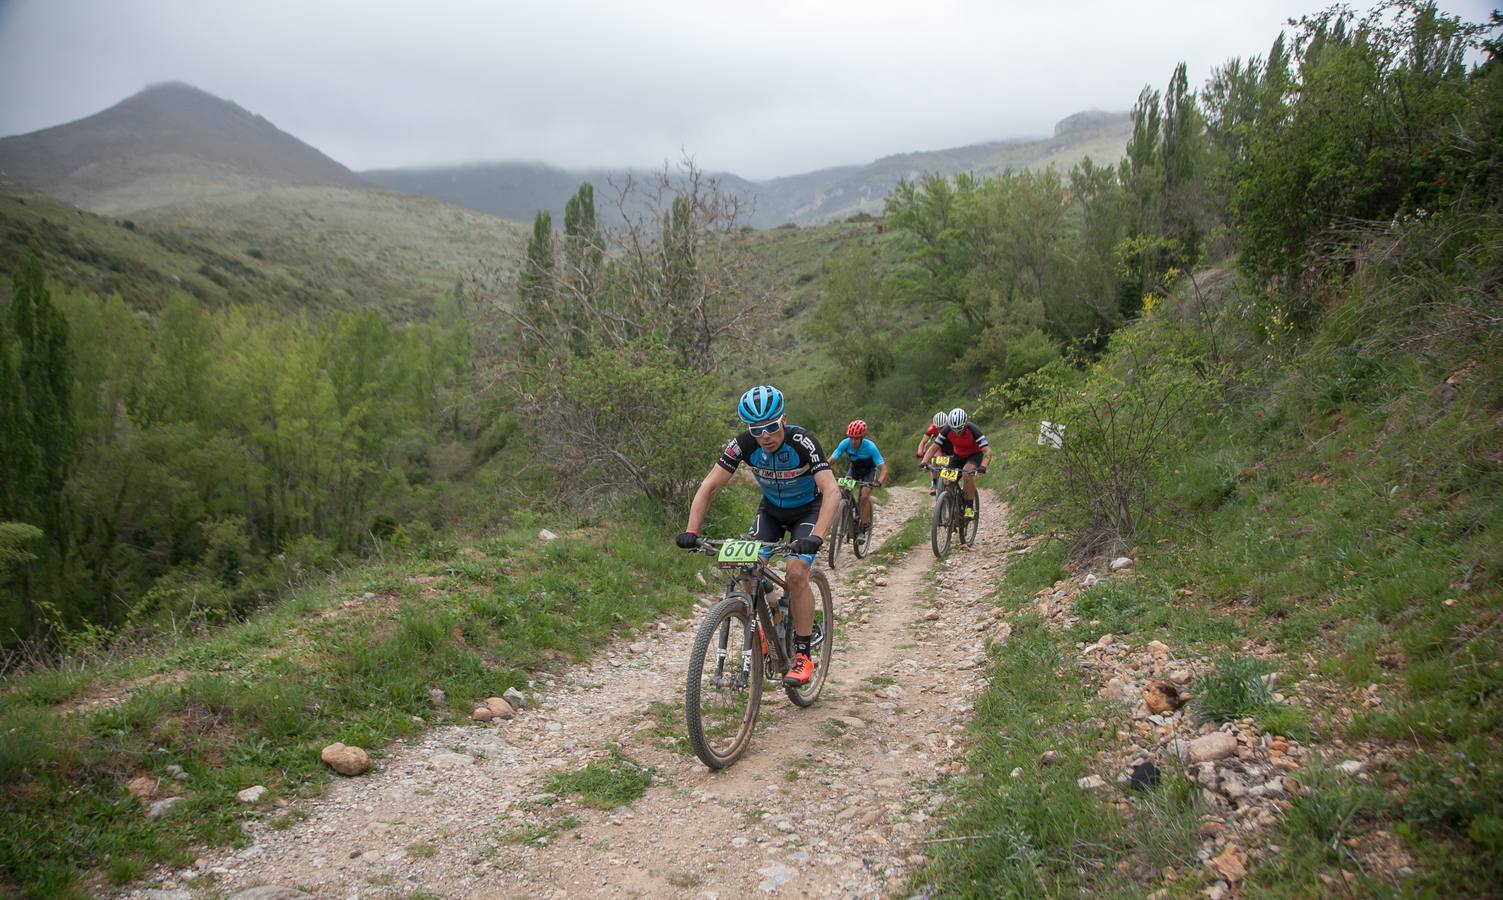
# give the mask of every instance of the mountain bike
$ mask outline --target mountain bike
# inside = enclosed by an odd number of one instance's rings
[[[858,488],[865,486],[875,487],[875,481],[859,481],[853,478],[838,478],[837,483],[842,495],[840,508],[830,534],[827,561],[830,569],[835,569],[841,547],[848,539],[857,558],[863,558],[870,546],[871,529],[860,529],[860,508]]]
[[[964,496],[959,481],[962,476],[961,467],[951,466],[952,456],[936,455],[931,464],[924,467],[939,475],[939,488],[935,500],[931,526],[931,547],[936,557],[941,558],[948,553],[953,537],[958,536],[963,545],[973,545],[979,529],[980,511],[979,492],[972,508],[973,515],[965,515]]]
[[[730,572],[723,599],[708,611],[695,636],[689,663],[685,697],[685,715],[689,740],[698,758],[713,770],[730,766],[747,751],[758,715],[767,670],[780,680],[792,662],[794,633],[785,580],[771,565],[772,555],[792,556],[791,543],[763,543],[752,540],[701,540],[699,551],[715,557],[717,566]],[[821,570],[809,573],[815,602],[811,652],[815,666],[813,677],[803,686],[783,685],[790,701],[803,708],[815,703],[827,679],[833,655],[834,605],[828,579]],[[773,602],[767,595],[773,585],[783,589],[784,595]]]

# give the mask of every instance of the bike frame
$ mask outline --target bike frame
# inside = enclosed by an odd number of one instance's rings
[[[750,680],[752,648],[759,634],[773,636],[766,643],[776,671],[787,672],[793,656],[786,645],[786,627],[791,621],[791,613],[784,617],[785,628],[780,630],[772,620],[772,613],[762,583],[764,579],[787,592],[787,582],[770,564],[770,560],[759,560],[756,564],[735,568],[724,593],[727,597],[742,594],[750,600],[753,614],[752,625],[747,631],[741,649],[740,676],[743,685]],[[716,648],[716,679],[723,678],[725,665],[730,652],[728,631],[721,631]]]

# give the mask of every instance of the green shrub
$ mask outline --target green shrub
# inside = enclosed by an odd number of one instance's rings
[[[598,809],[610,809],[629,804],[642,794],[651,784],[654,770],[639,764],[621,754],[618,747],[613,747],[607,758],[590,763],[577,772],[555,775],[547,783],[546,790],[561,794],[578,794],[583,805]]]
[[[1219,723],[1256,715],[1272,704],[1271,690],[1263,677],[1269,670],[1264,662],[1251,658],[1227,656],[1218,661],[1213,672],[1198,679],[1194,701],[1197,716],[1201,721]]]

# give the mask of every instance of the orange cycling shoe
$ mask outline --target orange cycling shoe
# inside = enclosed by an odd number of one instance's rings
[[[799,686],[807,684],[812,678],[814,671],[814,663],[808,655],[803,653],[796,653],[792,665],[783,680],[786,685]]]

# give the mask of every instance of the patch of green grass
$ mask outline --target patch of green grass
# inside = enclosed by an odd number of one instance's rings
[[[661,745],[691,756],[693,751],[687,737],[682,706],[678,703],[659,700],[651,703],[648,710],[650,725],[647,732]]]
[[[1203,676],[1198,680],[1193,701],[1196,717],[1203,722],[1221,723],[1258,714],[1273,703],[1271,691],[1264,677],[1269,671],[1268,663],[1253,658],[1226,656],[1217,662],[1213,671]]]
[[[898,531],[893,534],[872,554],[868,558],[870,562],[889,566],[895,564],[911,550],[928,539],[930,518],[930,510],[921,502],[919,507],[903,524]]]
[[[411,858],[420,859],[424,859],[431,858],[437,855],[437,848],[433,845],[429,843],[416,843],[407,846],[405,849],[406,855]]]
[[[1298,707],[1282,704],[1272,703],[1259,710],[1255,715],[1260,730],[1267,734],[1280,735],[1298,741],[1308,741],[1313,737],[1313,733],[1304,710]]]
[[[795,783],[801,779],[804,771],[812,764],[813,760],[808,757],[799,757],[791,762],[785,770],[783,777],[786,782]]]
[[[274,830],[280,831],[285,830],[300,822],[305,821],[310,815],[305,809],[297,808],[290,811],[269,821],[268,825]]]
[[[598,809],[610,809],[629,804],[647,790],[653,780],[653,769],[641,765],[621,754],[619,747],[613,747],[604,759],[590,763],[577,772],[555,775],[547,782],[546,790],[560,794],[578,794],[581,804]]]
[[[576,815],[567,815],[555,820],[507,832],[499,836],[503,843],[543,846],[551,842],[556,836],[579,827],[581,821]]]

